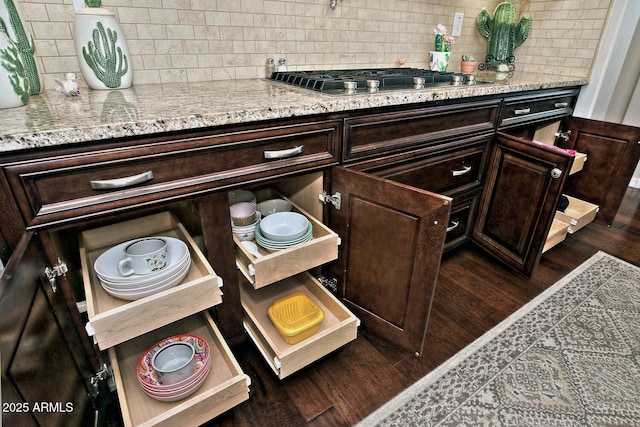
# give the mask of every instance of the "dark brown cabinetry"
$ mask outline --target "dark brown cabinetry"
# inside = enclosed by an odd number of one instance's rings
[[[588,159],[582,172],[567,179],[566,192],[574,196],[598,205],[599,211],[595,221],[611,225],[613,221],[627,187],[640,158],[640,128],[591,120],[581,119],[574,117],[567,121],[566,130],[570,132],[568,141],[561,140],[558,145],[586,154]]]
[[[511,267],[529,276],[538,262],[551,225],[566,178],[572,162],[572,156],[564,152],[542,146],[504,134],[497,134],[492,148],[483,190],[473,230],[473,237],[476,242]]]
[[[610,224],[615,216],[627,186],[640,157],[640,128],[570,117],[578,93],[578,89],[541,91],[505,98],[499,122],[499,133],[493,146],[473,231],[473,240],[497,258],[529,278],[536,268],[553,224],[557,203],[563,193],[595,204],[599,211],[595,219]],[[574,156],[533,140],[538,130],[545,127],[552,130],[551,137],[557,147],[574,150],[587,156],[584,168],[570,177]]]
[[[61,296],[64,277],[50,282],[42,274],[52,263],[40,240],[31,233],[25,233],[23,238],[16,247],[0,283],[0,358],[3,411],[2,416],[3,425],[26,426],[46,425],[59,426],[85,426],[94,424],[94,414],[101,402],[93,400],[106,390],[97,382],[95,388],[90,381],[98,366],[98,362],[92,352],[85,352],[87,337],[82,337],[74,326],[73,317]]]
[[[85,230],[168,210],[177,216],[189,230],[201,236],[208,261],[224,282],[223,302],[215,308],[215,317],[224,338],[231,343],[243,337],[242,291],[255,296],[250,284],[239,284],[226,190],[243,187],[318,180],[329,195],[340,195],[341,208],[320,208],[317,217],[339,236],[338,258],[327,269],[337,280],[337,295],[362,320],[363,326],[418,354],[430,348],[424,339],[442,251],[473,239],[500,260],[526,275],[532,274],[541,255],[560,193],[565,190],[600,204],[603,218],[612,218],[639,154],[637,129],[628,127],[621,137],[612,137],[612,125],[599,134],[588,122],[577,122],[569,140],[560,146],[586,152],[590,156],[583,171],[567,179],[573,156],[532,142],[537,127],[570,116],[578,88],[535,91],[526,93],[366,111],[209,129],[205,131],[116,140],[93,145],[77,144],[1,155],[0,199],[5,217],[0,228],[10,247],[17,248],[24,230],[40,230],[43,245],[58,256],[77,252],[78,236]],[[71,309],[82,296],[80,287],[70,282],[79,275],[70,268],[66,307]],[[305,199],[318,206],[317,194]],[[257,306],[263,303],[245,298],[245,303]],[[6,366],[4,341],[1,363]],[[92,348],[78,350],[88,355]]]

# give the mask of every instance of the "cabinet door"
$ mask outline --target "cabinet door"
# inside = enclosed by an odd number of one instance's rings
[[[571,117],[566,124],[571,132],[570,139],[561,146],[587,154],[587,160],[582,171],[568,179],[566,187],[566,192],[578,198],[599,205],[599,211],[595,220],[611,225],[614,219],[628,185],[640,158],[640,128],[636,127]]]
[[[44,276],[44,270],[49,264],[38,239],[32,239],[30,234],[26,234],[15,250],[0,281],[0,333],[1,392],[3,407],[1,424],[8,426],[80,426],[93,425],[94,411],[91,396],[95,393],[85,381],[93,372],[66,313],[66,306],[60,301],[59,290],[55,293]]]
[[[508,265],[529,278],[538,263],[553,219],[563,186],[574,158],[560,150],[501,133],[497,133],[491,152],[485,181],[474,225],[472,238],[483,248]]]
[[[332,265],[332,274],[338,278],[338,291],[347,306],[361,319],[363,326],[401,346],[421,354],[424,348],[424,339],[446,231],[451,202],[450,198],[341,167],[332,169],[332,193],[341,192],[342,202],[339,210],[331,209],[330,225],[341,237],[339,260]]]

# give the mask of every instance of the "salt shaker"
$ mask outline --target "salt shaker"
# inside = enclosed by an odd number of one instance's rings
[[[276,68],[275,63],[273,58],[269,58],[267,59],[266,68],[266,77],[269,78],[273,75],[272,74],[276,71]]]
[[[280,58],[279,61],[277,69],[277,71],[287,71],[287,67],[286,60],[285,58]]]

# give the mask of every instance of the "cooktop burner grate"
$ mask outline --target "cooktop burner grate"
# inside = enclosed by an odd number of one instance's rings
[[[420,89],[426,86],[447,85],[454,83],[461,84],[468,83],[466,75],[452,72],[442,72],[413,68],[388,68],[382,69],[325,70],[303,71],[286,71],[274,72],[270,79],[320,92],[337,93],[354,92],[358,90],[368,91],[410,89]]]

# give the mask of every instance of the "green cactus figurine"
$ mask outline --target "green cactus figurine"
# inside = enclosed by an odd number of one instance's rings
[[[110,29],[105,29],[101,22],[97,22],[97,27],[93,31],[93,41],[89,41],[88,45],[82,48],[83,55],[87,64],[93,71],[98,79],[104,83],[107,88],[118,88],[121,84],[121,77],[127,73],[128,69],[128,59],[120,47],[116,47],[117,37],[117,32]]]
[[[26,75],[29,81],[30,94],[35,95],[41,92],[41,84],[37,66],[35,60],[35,47],[32,35],[27,36],[23,25],[13,0],[4,0],[4,5],[7,11],[10,25],[15,37],[14,41],[16,45],[24,67]],[[4,20],[0,17],[0,31],[3,31],[10,39],[11,36]]]
[[[500,64],[512,63],[514,60],[514,50],[524,42],[529,37],[531,30],[531,19],[526,15],[522,17],[516,25],[516,12],[514,6],[509,2],[502,2],[495,8],[493,20],[485,8],[480,13],[477,18],[477,27],[481,35],[488,39],[488,56],[487,61],[494,67]]]

